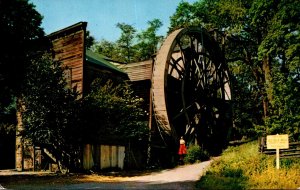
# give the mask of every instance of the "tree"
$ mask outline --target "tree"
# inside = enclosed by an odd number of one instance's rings
[[[135,28],[128,24],[123,23],[119,23],[116,25],[121,31],[121,35],[117,41],[113,42],[102,39],[92,47],[92,50],[96,52],[106,56],[116,61],[127,63],[141,61],[150,59],[152,55],[156,53],[159,46],[163,39],[163,36],[156,35],[158,30],[162,25],[162,22],[158,19],[153,19],[152,21],[148,21],[148,25],[149,25],[147,29],[140,32],[137,32]]]
[[[274,98],[272,99],[271,104],[271,109],[269,116],[266,120],[267,132],[269,134],[275,134],[284,133],[291,134],[291,139],[296,141],[300,141],[300,107],[295,105],[300,105],[300,101],[298,97],[300,93],[300,75],[290,76],[286,77],[285,75],[280,72],[276,72],[273,76],[274,85],[272,94]],[[280,70],[280,67],[275,68]]]
[[[115,42],[111,42],[107,40],[103,39],[100,40],[100,41],[96,43],[93,47],[93,51],[100,54],[110,58],[113,60],[117,61],[121,61],[119,57],[117,56],[119,55],[117,46]]]
[[[129,63],[133,61],[133,56],[134,58],[135,51],[133,47],[135,37],[136,33],[136,29],[132,26],[128,24],[122,23],[118,23],[116,26],[121,30],[121,34],[120,38],[116,41],[117,46],[119,50],[118,53],[119,60],[123,61],[121,62]]]
[[[135,97],[132,91],[127,83],[123,81],[108,79],[107,81],[105,77],[96,79],[93,83],[91,93],[86,96],[83,101],[83,124],[81,125],[86,126],[83,133],[85,138],[88,143],[96,143],[100,141],[115,141],[115,140],[128,142],[128,140],[136,140],[143,139],[148,133],[146,112],[141,107],[142,99]]]
[[[28,57],[33,54],[35,47],[36,49],[37,40],[44,35],[41,25],[42,16],[34,9],[34,5],[25,0],[16,0],[8,1],[0,0],[0,39],[2,47],[3,47],[0,52],[0,117],[11,118],[8,125],[15,123],[16,118],[11,117],[12,114],[15,115],[15,108],[11,108],[16,105],[15,97],[19,94],[21,85],[24,78],[24,73],[26,68],[29,64],[29,60]]]
[[[216,0],[210,1],[206,0],[196,2],[192,4],[182,2],[178,7],[176,12],[171,18],[171,24],[170,31],[182,26],[191,25],[201,25],[209,29],[216,29],[223,32],[226,38],[225,46],[226,52],[226,58],[235,79],[233,89],[239,92],[238,97],[234,102],[235,112],[235,120],[240,121],[247,119],[253,126],[248,130],[253,130],[254,126],[261,127],[263,133],[272,133],[267,126],[270,126],[269,118],[273,117],[275,106],[274,101],[280,93],[274,93],[279,91],[275,89],[282,84],[277,81],[283,73],[289,80],[296,77],[299,69],[299,23],[299,4],[294,1],[276,1],[254,0],[241,1],[237,0],[228,1],[222,0]],[[244,129],[242,122],[236,122],[238,128]],[[288,109],[288,104],[282,105],[284,109]],[[284,127],[281,132],[285,132]],[[249,101],[248,97],[252,97]]]
[[[95,43],[95,38],[94,37],[90,35],[90,31],[86,31],[86,48],[91,48]]]
[[[23,124],[24,126],[23,137],[29,140],[33,145],[37,145],[45,148],[54,155],[55,158],[60,162],[66,160],[73,159],[74,153],[74,149],[78,148],[79,141],[78,141],[76,133],[77,120],[76,116],[77,108],[76,102],[77,94],[68,88],[64,75],[64,69],[59,62],[52,61],[51,55],[44,55],[33,60],[30,67],[27,69],[25,85],[23,89],[23,102],[24,110],[22,113]]]
[[[299,56],[300,48],[299,39],[300,25],[299,27],[300,17],[299,11],[300,7],[299,4],[292,1],[275,1],[271,2],[263,1],[255,1],[252,5],[250,12],[252,18],[250,27],[255,27],[260,34],[258,34],[258,60],[262,60],[262,68],[264,76],[264,87],[268,106],[265,112],[265,125],[268,127],[264,130],[267,134],[278,133],[288,133],[294,135],[296,131],[293,129],[295,125],[299,127],[299,121],[296,119],[299,111],[292,109],[290,102],[298,103],[292,99],[288,99],[288,101],[283,104],[278,104],[278,98],[282,100],[287,100],[287,97],[296,97],[292,95],[298,91],[295,86],[299,85],[299,82],[295,82],[294,78],[297,78],[299,67]],[[286,119],[285,121],[281,119],[277,120],[271,119],[269,118],[282,118],[290,117],[290,114],[294,115],[295,119],[290,120]],[[287,88],[291,88],[295,91],[289,91],[290,95],[286,94],[285,89]],[[290,112],[282,112],[278,110],[290,110]],[[278,121],[280,121],[280,129],[274,126],[279,125]],[[286,76],[283,81],[281,76]],[[284,92],[282,94],[277,92]],[[286,128],[287,125],[291,127]],[[298,131],[298,136],[300,136]]]
[[[14,0],[8,1],[4,0],[0,0],[0,39],[2,47],[0,54],[0,117],[8,117],[13,114],[18,116],[15,118],[10,120],[8,125],[3,126],[10,126],[13,124],[17,123],[17,127],[16,129],[17,133],[22,128],[22,124],[20,112],[22,107],[21,103],[21,88],[23,84],[26,69],[30,64],[31,57],[35,55],[37,49],[40,48],[40,40],[44,35],[43,29],[41,27],[42,16],[34,9],[34,5],[25,0]],[[23,153],[22,139],[19,135],[16,140],[16,148],[17,146],[16,154],[21,156],[16,156],[16,169],[22,169],[22,151]],[[15,111],[9,112],[5,111],[9,107],[13,106]],[[17,111],[17,114],[13,113]]]
[[[195,14],[195,7],[200,8],[198,9],[202,10],[203,5],[206,5],[206,3],[199,3],[199,6],[195,5],[196,4],[192,5],[190,3],[182,1],[183,2],[180,2],[176,9],[176,11],[170,18],[170,25],[168,34],[175,30],[181,28],[193,25],[197,25],[199,23],[194,20],[198,20],[197,16]],[[207,12],[206,13],[207,15]]]
[[[44,35],[43,29],[41,27],[42,16],[34,9],[34,5],[30,3],[26,0],[13,0],[9,1],[1,0],[0,3],[0,39],[2,47],[3,47],[0,52],[0,91],[8,93],[16,93],[20,89],[21,83],[24,79],[24,72],[29,63],[30,63],[28,57],[34,52],[33,49],[36,48],[36,40]]]
[[[150,59],[152,55],[153,55],[157,52],[158,46],[161,42],[162,44],[163,36],[157,36],[157,34],[156,34],[158,30],[162,25],[162,23],[159,19],[155,19],[151,21],[148,21],[148,25],[149,25],[147,29],[137,34],[137,39],[138,41],[136,45],[135,46],[137,51],[136,56],[135,54],[137,60],[141,61],[142,60],[146,60]]]

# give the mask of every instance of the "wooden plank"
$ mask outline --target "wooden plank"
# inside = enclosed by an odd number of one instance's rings
[[[81,59],[83,56],[82,51],[79,51],[75,53],[73,52],[69,52],[62,54],[56,54],[58,55],[54,58],[58,61],[63,62],[64,65],[66,65],[66,62],[70,62],[73,60],[71,59],[76,60]]]
[[[81,45],[82,42],[74,42],[74,44],[71,44],[67,46],[56,47],[53,49],[56,54],[60,54],[63,55],[68,53],[69,54],[71,53],[76,54],[76,53],[81,51],[83,47],[82,43]]]
[[[151,80],[152,76],[152,70],[153,62],[152,60],[148,60],[146,61],[134,63],[130,63],[125,65],[120,66],[120,68],[124,70],[128,75],[131,81],[138,81],[147,80]]]
[[[293,142],[289,143],[289,149],[284,149],[280,150],[280,158],[296,158],[300,157],[300,142]],[[263,145],[262,153],[271,155],[276,153],[276,151],[271,149],[272,150],[268,149],[265,149],[268,147],[265,145]]]
[[[56,33],[57,39],[55,36],[51,36],[53,40],[52,39],[53,50],[55,54],[55,60],[62,62],[63,66],[66,66],[73,71],[70,73],[72,74],[71,79],[71,86],[73,87],[77,86],[77,91],[82,94],[83,86],[83,74],[84,52],[85,29],[81,28],[78,28],[77,31],[67,31],[63,30],[62,33]]]
[[[267,149],[288,149],[289,147],[289,142],[288,135],[286,134],[282,135],[268,135],[267,138]]]
[[[111,167],[110,156],[111,152],[110,154],[110,146],[106,145],[101,145],[101,149],[100,153],[101,151],[100,156],[101,154],[100,161],[100,168],[102,169],[109,168]]]
[[[83,47],[82,41],[74,41],[73,44],[70,44],[63,46],[58,45],[53,47],[53,49],[57,54],[61,54],[69,52],[75,52],[79,50],[79,49]]]
[[[287,155],[281,155],[280,158],[300,158],[300,152],[299,154]]]
[[[92,145],[90,144],[86,144],[85,146],[84,144],[83,155],[83,168],[87,170],[91,169],[93,167],[94,163],[93,164],[92,149]]]
[[[63,46],[69,44],[74,42],[72,41],[80,40],[81,36],[81,30],[83,29],[80,29],[76,32],[74,32],[68,35],[66,35],[63,37],[58,38],[53,40],[53,42],[57,45],[61,45]],[[59,40],[61,39],[64,39],[64,41]]]
[[[79,52],[82,52],[83,45],[81,43],[83,42],[74,42],[76,43],[67,46],[57,47],[53,49],[57,56],[58,55],[73,54],[75,54]]]
[[[111,146],[111,167],[115,168],[118,167],[118,155],[117,146]]]
[[[118,167],[121,169],[125,168],[124,167],[125,151],[125,146],[118,146]]]
[[[289,143],[289,146],[296,146],[300,145],[300,142],[293,142]]]

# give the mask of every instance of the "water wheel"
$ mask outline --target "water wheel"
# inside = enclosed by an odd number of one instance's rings
[[[217,42],[211,37],[205,29],[198,27],[191,27],[189,28],[179,29],[170,34],[165,40],[160,49],[155,59],[152,82],[153,105],[153,109],[158,128],[166,144],[175,144],[182,135],[188,143],[200,144],[208,149],[212,149],[225,143],[229,128],[231,125],[231,113],[230,104],[231,96],[229,74],[228,69],[224,61],[224,57]]]

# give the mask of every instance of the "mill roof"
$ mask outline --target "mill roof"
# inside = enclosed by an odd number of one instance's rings
[[[145,61],[133,63],[130,63],[122,65],[118,66],[127,73],[130,80],[133,81],[151,80],[152,76],[152,74],[153,60],[147,60]]]
[[[117,67],[111,63],[109,61],[105,60],[105,56],[98,54],[88,49],[86,51],[86,55],[85,57],[86,61],[90,62],[91,63],[99,66],[106,69],[119,73],[127,75],[128,74],[121,69]]]

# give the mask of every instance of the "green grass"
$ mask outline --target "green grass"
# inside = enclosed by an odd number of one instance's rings
[[[276,167],[275,156],[270,156],[262,154],[258,152],[258,146],[257,142],[252,142],[236,147],[230,147],[224,151],[220,158],[213,162],[210,168],[197,184],[197,188],[202,189],[268,189],[295,189],[300,187],[300,158],[281,159],[280,164],[281,168],[277,171]]]

